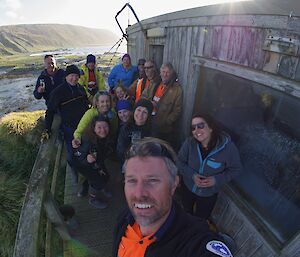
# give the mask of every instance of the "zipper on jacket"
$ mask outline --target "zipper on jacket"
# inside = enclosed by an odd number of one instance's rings
[[[200,161],[200,165],[198,173],[201,175],[203,175],[205,163],[207,162],[208,158],[221,151],[225,148],[225,146],[229,141],[227,137],[226,137],[224,142],[222,146],[218,148],[214,151],[208,154],[204,160],[202,158],[201,152],[198,142],[197,145],[197,150]],[[196,184],[194,183],[192,190],[192,192],[196,192],[197,188]]]

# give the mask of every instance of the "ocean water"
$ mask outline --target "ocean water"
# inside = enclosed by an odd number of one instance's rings
[[[44,99],[38,100],[34,98],[33,93],[35,86],[36,81],[38,76],[34,77],[28,77],[12,79],[0,79],[0,117],[6,114],[11,112],[24,111],[31,111],[44,109],[46,108]],[[72,55],[81,56],[85,56],[91,53],[97,55],[103,54],[108,51],[114,45],[109,45],[105,46],[93,46],[77,48],[71,48],[63,49],[55,51],[43,52],[39,52],[31,54],[31,56],[43,56],[47,54],[54,54],[57,59]],[[118,50],[119,55],[126,52],[126,45],[121,45]],[[4,67],[0,67],[0,74],[4,74],[8,72],[11,68]],[[111,53],[115,53],[115,46],[111,52]]]
[[[35,99],[33,95],[33,91],[35,87],[36,79],[38,78],[32,77],[26,77],[28,78],[6,79],[0,79],[0,117],[8,113],[12,112],[31,111],[38,110],[42,110],[46,108],[44,99],[39,100]]]
[[[113,45],[112,43],[112,45],[100,46],[93,46],[77,48],[69,48],[52,51],[39,52],[31,54],[30,56],[43,56],[47,54],[52,54],[58,56],[62,56],[66,55],[71,56],[77,55],[75,56],[85,56],[89,54],[91,54],[98,55],[103,54],[109,51]],[[127,48],[126,44],[122,44],[118,49],[117,53],[126,53]],[[116,50],[116,46],[109,52],[114,53]]]

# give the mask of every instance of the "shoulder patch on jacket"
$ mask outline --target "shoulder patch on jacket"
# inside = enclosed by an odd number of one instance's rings
[[[84,75],[84,73],[83,69],[80,69],[80,76]]]
[[[214,241],[209,241],[206,245],[206,249],[211,252],[219,256],[224,257],[233,257],[233,256],[230,251],[228,247],[222,242],[221,241],[213,240]]]

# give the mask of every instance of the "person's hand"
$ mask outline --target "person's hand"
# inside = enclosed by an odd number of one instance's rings
[[[51,132],[49,130],[45,129],[42,133],[41,136],[41,140],[40,138],[41,142],[48,140],[50,138]]]
[[[153,108],[157,108],[157,102],[153,101],[151,101],[151,102],[153,106]]]
[[[193,177],[193,180],[196,186],[199,187],[201,186],[201,176],[199,174],[195,174]]]
[[[87,157],[87,161],[88,163],[92,163],[96,162],[96,159],[94,155],[92,154],[88,154]]]
[[[214,186],[216,182],[215,178],[212,176],[208,177],[204,177],[200,178],[200,182],[199,187],[201,187],[205,188]]]
[[[106,174],[103,170],[99,170],[98,173],[101,175],[106,175]]]
[[[76,149],[77,148],[81,145],[81,140],[79,139],[73,139],[72,142],[72,147]]]
[[[89,81],[91,82],[88,82],[89,87],[90,86],[93,86],[97,83],[93,81]]]
[[[38,94],[39,92],[40,94],[45,92],[45,87],[43,86],[38,86],[37,90]]]
[[[130,96],[126,94],[123,96],[123,100],[129,100]]]

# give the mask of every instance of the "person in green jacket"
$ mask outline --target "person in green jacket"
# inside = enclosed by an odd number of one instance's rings
[[[96,58],[94,55],[90,54],[88,55],[87,56],[87,60],[85,65],[84,63],[81,67],[79,83],[81,85],[85,88],[89,100],[91,103],[94,96],[97,92],[102,90],[106,90],[104,78],[103,77],[97,68],[96,63]]]
[[[107,91],[99,91],[94,97],[93,103],[95,107],[93,107],[87,111],[85,113],[81,119],[74,133],[74,138],[72,142],[72,144],[73,148],[77,148],[80,146],[81,142],[81,138],[84,132],[94,118],[101,114],[108,118],[111,126],[111,134],[113,138],[116,138],[117,134],[118,126],[118,119],[116,111],[112,108],[111,109],[112,102],[111,97]]]

